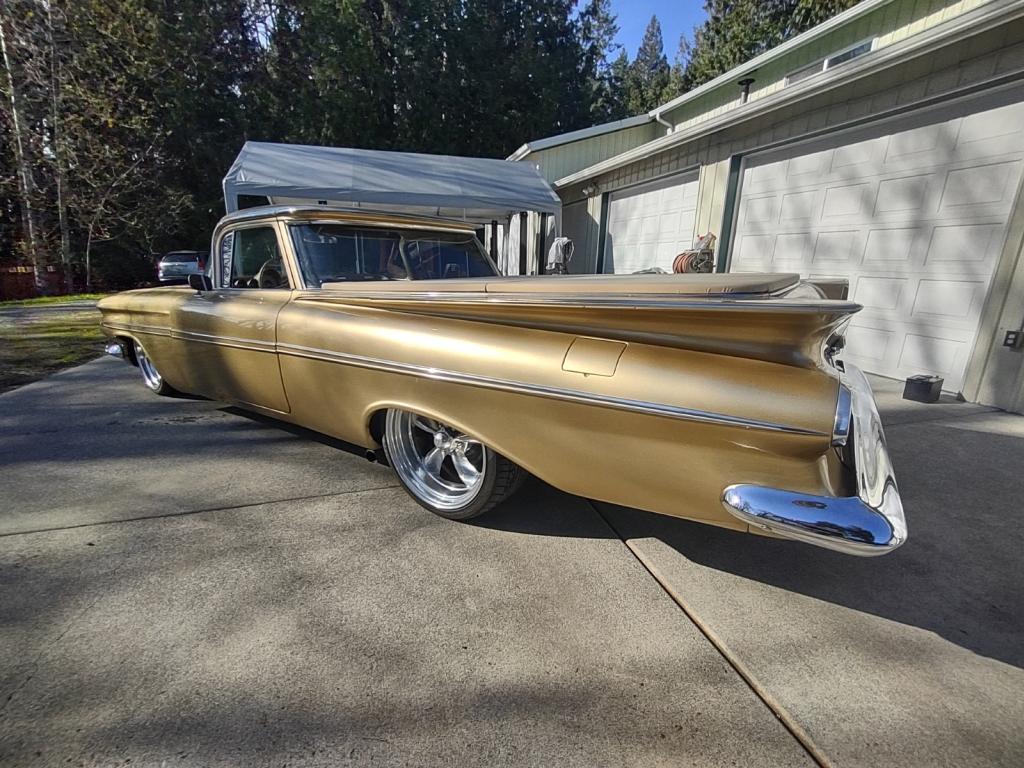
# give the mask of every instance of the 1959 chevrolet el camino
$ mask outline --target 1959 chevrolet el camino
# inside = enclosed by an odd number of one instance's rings
[[[790,274],[642,275],[501,277],[469,226],[460,222],[317,207],[265,207],[226,216],[214,231],[211,269],[186,285],[125,292],[99,302],[109,352],[137,365],[147,386],[160,395],[180,391],[222,400],[356,444],[389,462],[409,493],[424,507],[444,517],[463,520],[483,513],[513,493],[526,471],[569,493],[740,530],[790,538],[855,555],[881,555],[904,543],[908,531],[871,390],[861,371],[838,360],[843,327],[859,306],[836,296],[838,285],[808,282]]]

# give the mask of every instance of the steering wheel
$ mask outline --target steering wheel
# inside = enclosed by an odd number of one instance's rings
[[[421,251],[414,254],[409,254],[409,259],[411,271],[416,275],[422,279],[430,276],[434,269],[438,254],[438,250],[434,248],[428,248],[425,253]]]
[[[282,265],[279,259],[273,258],[263,263],[255,276],[255,280],[258,287],[262,289],[270,289],[283,287],[287,285],[281,269]]]

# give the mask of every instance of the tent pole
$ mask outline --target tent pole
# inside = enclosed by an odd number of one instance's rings
[[[537,257],[537,273],[542,275],[545,274],[546,261],[544,247],[545,249],[545,239],[547,218],[549,214],[545,213],[540,213],[536,247]]]
[[[490,255],[493,261],[497,262],[497,241],[498,225],[497,220],[492,220],[490,224],[491,229],[490,246]]]
[[[527,241],[528,237],[527,228],[527,212],[524,211],[519,213],[519,275],[528,275],[528,256]]]

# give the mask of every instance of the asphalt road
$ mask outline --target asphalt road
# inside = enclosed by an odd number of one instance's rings
[[[104,359],[0,395],[0,766],[569,765],[1019,765],[1024,759],[1024,700],[1021,531],[1015,520],[1024,448],[1024,419],[961,404],[913,406],[884,391],[890,442],[910,519],[911,541],[891,557],[865,560],[588,502],[531,482],[517,498],[476,525],[447,522],[422,511],[400,491],[390,473],[337,443],[246,416],[215,402],[156,398],[142,388],[129,366]]]

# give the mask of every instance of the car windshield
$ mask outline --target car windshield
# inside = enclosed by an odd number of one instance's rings
[[[317,287],[327,282],[438,279],[494,276],[498,272],[472,233],[376,228],[361,228],[337,224],[301,224],[290,226],[299,264],[306,286]]]

